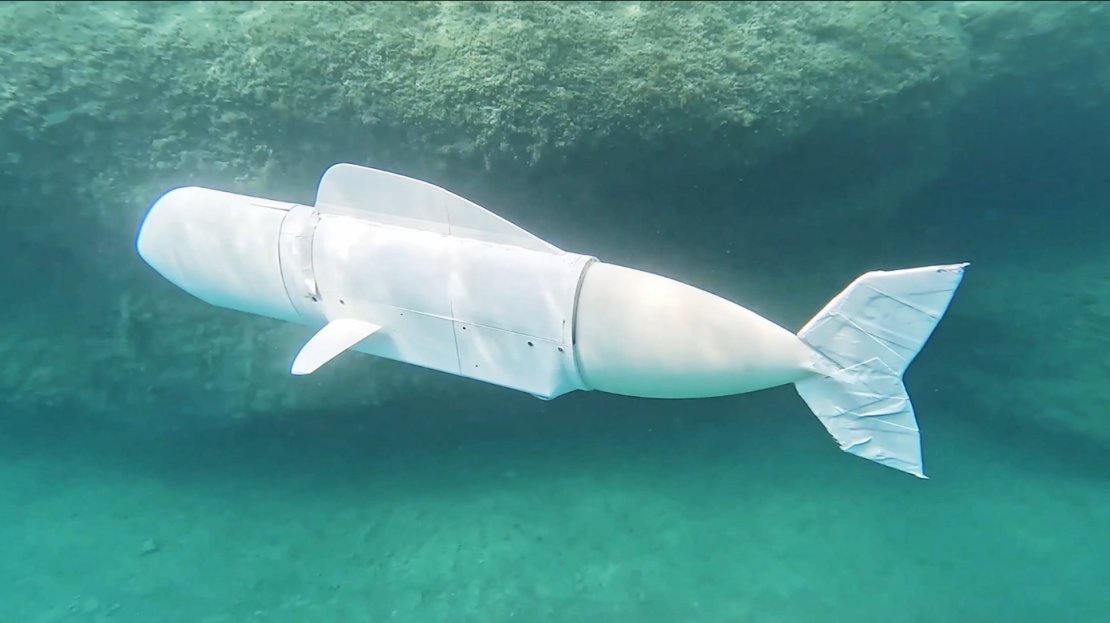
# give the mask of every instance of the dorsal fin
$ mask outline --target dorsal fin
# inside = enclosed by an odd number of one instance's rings
[[[315,204],[316,211],[326,214],[342,214],[390,224],[455,236],[511,245],[547,253],[562,254],[561,250],[491,212],[438,186],[412,178],[388,172],[341,162],[329,168],[321,178]]]

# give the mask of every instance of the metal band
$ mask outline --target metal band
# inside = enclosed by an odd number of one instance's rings
[[[310,326],[320,326],[326,324],[327,320],[323,313],[313,267],[312,252],[313,239],[320,216],[312,207],[297,205],[290,209],[283,220],[279,235],[279,260],[281,272],[287,294],[292,305],[304,322]]]

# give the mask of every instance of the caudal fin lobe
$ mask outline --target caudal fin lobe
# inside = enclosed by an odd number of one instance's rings
[[[845,452],[924,478],[919,432],[913,408],[902,380],[906,369],[923,347],[947,309],[968,263],[889,271],[874,271],[860,276],[799,331],[798,336],[827,360],[823,374],[795,383],[797,391]]]

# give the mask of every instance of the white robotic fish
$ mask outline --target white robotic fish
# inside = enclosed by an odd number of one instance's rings
[[[321,178],[314,207],[185,186],[166,193],[149,209],[137,237],[137,252],[156,271],[183,290],[212,305],[318,328],[292,362],[292,375],[307,375],[348,349],[524,391],[546,401],[575,390],[593,390],[638,397],[675,399],[724,396],[792,384],[844,451],[924,478],[918,426],[901,377],[949,306],[967,263],[863,274],[795,334],[737,304],[678,281],[561,250],[471,202],[434,185],[392,173],[348,164],[335,164]]]

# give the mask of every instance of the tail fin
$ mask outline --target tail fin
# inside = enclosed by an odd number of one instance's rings
[[[924,479],[919,432],[913,408],[902,381],[904,372],[923,346],[946,311],[968,263],[883,272],[870,272],[860,276],[799,331],[798,336],[827,359],[822,374],[796,383],[797,391],[844,451],[917,476]]]

